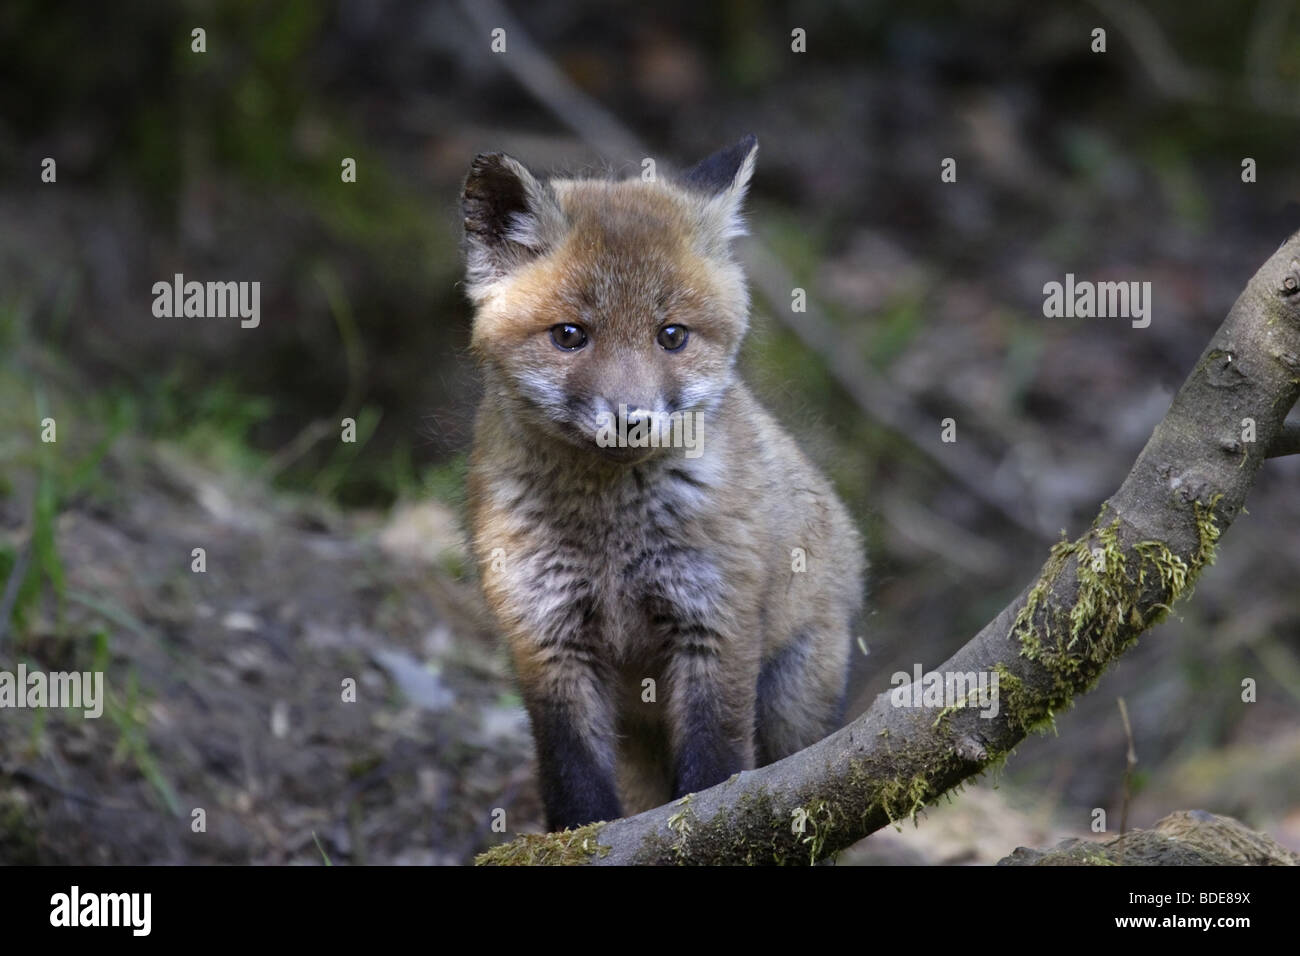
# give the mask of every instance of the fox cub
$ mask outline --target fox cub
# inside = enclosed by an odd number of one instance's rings
[[[475,308],[471,346],[483,369],[485,394],[478,414],[469,475],[469,507],[474,547],[488,604],[509,646],[534,735],[548,826],[557,830],[648,809],[797,751],[839,727],[854,623],[860,607],[864,558],[855,526],[830,486],[738,379],[734,365],[748,319],[748,292],[729,242],[743,231],[739,207],[753,171],[757,144],[751,135],[672,181],[538,180],[516,160],[500,153],[478,155],[471,167],[462,195],[467,258],[467,293]]]

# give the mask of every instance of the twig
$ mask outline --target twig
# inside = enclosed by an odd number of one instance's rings
[[[1126,765],[1123,781],[1123,800],[1120,827],[1120,836],[1124,835],[1127,829],[1127,820],[1131,794],[1131,779],[1137,760],[1132,729],[1127,710],[1125,699],[1121,696],[1117,700],[1127,740]]]
[[[1149,12],[1133,0],[1088,0],[1096,8],[1114,23],[1137,54],[1137,58],[1157,87],[1171,97],[1202,102],[1219,102],[1218,85],[1212,76],[1202,71],[1185,66],[1165,38],[1158,24]]]
[[[1259,110],[1289,117],[1300,117],[1300,100],[1293,86],[1279,83],[1260,70],[1262,57],[1269,64],[1276,64],[1281,47],[1279,38],[1289,10],[1285,0],[1264,0],[1257,9],[1246,48],[1247,63],[1244,78],[1223,77],[1210,70],[1186,66],[1171,47],[1153,16],[1134,0],[1087,0],[1111,21],[1130,45],[1156,88],[1167,97],[1199,104],[1216,106],[1233,105],[1233,93],[1244,87],[1242,99]]]
[[[506,52],[497,58],[522,86],[585,142],[626,159],[646,155],[648,151],[609,111],[577,88],[572,82],[533,42],[520,22],[496,0],[460,0],[460,9],[479,31],[486,47],[493,29],[505,29]]]

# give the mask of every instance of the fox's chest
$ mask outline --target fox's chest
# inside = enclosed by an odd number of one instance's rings
[[[715,598],[719,587],[717,541],[710,542],[704,519],[709,507],[698,480],[688,473],[630,472],[625,481],[585,486],[579,483],[529,487],[527,495],[515,498],[510,518],[525,543],[514,586],[524,614],[544,616],[555,608],[563,595],[580,592],[591,605],[601,644],[620,660],[643,659],[654,649],[664,616],[690,612],[693,606]]]

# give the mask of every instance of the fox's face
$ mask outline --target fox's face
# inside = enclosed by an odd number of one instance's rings
[[[467,245],[467,291],[476,308],[471,345],[489,370],[488,387],[517,423],[615,460],[633,462],[658,452],[657,446],[621,447],[606,440],[611,428],[666,427],[669,419],[706,411],[718,403],[731,383],[735,358],[747,324],[748,298],[741,271],[731,255],[730,240],[743,231],[738,210],[752,172],[757,145],[752,136],[713,156],[676,181],[539,180],[517,161],[502,154],[483,154],[474,159],[462,198]]]

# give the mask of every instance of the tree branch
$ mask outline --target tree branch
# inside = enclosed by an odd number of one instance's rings
[[[927,803],[1004,758],[1024,737],[1093,685],[1107,666],[1162,616],[1213,559],[1216,542],[1240,512],[1266,454],[1288,442],[1284,420],[1300,392],[1300,242],[1300,232],[1285,242],[1247,284],[1120,487],[1081,538],[1055,544],[1037,579],[980,632],[939,668],[940,672],[997,675],[998,711],[990,720],[975,706],[896,706],[895,699],[911,702],[911,689],[882,693],[862,716],[817,744],[768,767],[742,773],[711,789],[636,816],[560,834],[523,837],[481,855],[479,863],[569,862],[604,864],[807,863],[829,856],[895,820],[911,817]],[[1255,420],[1255,442],[1242,441],[1245,418]]]

